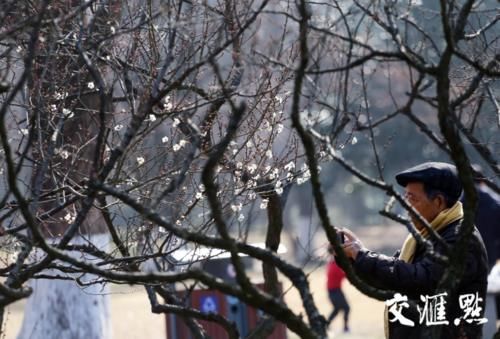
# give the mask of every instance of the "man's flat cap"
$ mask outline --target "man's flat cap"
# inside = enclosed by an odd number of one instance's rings
[[[447,194],[451,199],[458,200],[462,191],[462,186],[457,174],[456,166],[447,163],[439,162],[426,162],[398,173],[395,177],[399,185],[404,186],[411,182],[421,182],[425,184],[430,188],[442,191]]]

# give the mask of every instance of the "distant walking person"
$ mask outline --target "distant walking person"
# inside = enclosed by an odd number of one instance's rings
[[[342,281],[345,277],[345,273],[336,263],[333,254],[333,250],[330,245],[328,250],[331,255],[331,258],[328,264],[327,269],[327,286],[328,290],[329,298],[333,306],[333,310],[328,318],[328,324],[330,324],[342,309],[344,313],[344,332],[349,332],[349,327],[348,323],[350,307],[341,288]]]
[[[487,186],[481,166],[474,164],[473,167],[475,171],[474,179],[478,196],[478,204],[475,217],[475,224],[481,235],[487,251],[489,272],[500,258],[500,196]]]

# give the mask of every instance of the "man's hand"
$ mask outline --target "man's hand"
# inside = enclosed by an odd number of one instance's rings
[[[356,236],[353,232],[344,228],[342,231],[344,233],[345,237],[345,241],[343,245],[343,248],[347,257],[353,259],[351,260],[355,260],[360,250],[364,247],[360,240]]]

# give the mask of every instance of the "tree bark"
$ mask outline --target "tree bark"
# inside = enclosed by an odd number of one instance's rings
[[[109,289],[107,285],[95,284],[87,286],[80,286],[73,280],[34,279],[30,281],[34,293],[28,298],[22,326],[17,338],[22,339],[28,338],[35,339],[67,338],[78,339],[107,339],[112,337],[110,323],[109,300]],[[107,235],[91,235],[92,242],[100,248],[106,247],[110,240]],[[73,274],[66,275],[75,279],[79,278],[84,284],[95,280],[96,276],[89,273],[82,276]],[[81,237],[75,237],[72,244],[87,244],[86,240]],[[60,271],[46,270],[43,274],[61,275]],[[80,252],[73,252],[74,257],[80,257]]]

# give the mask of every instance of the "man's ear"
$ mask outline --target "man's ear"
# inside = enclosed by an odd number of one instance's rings
[[[441,210],[446,209],[447,207],[446,201],[445,197],[441,194],[437,194],[434,199],[437,203],[438,204],[437,207]]]

